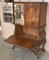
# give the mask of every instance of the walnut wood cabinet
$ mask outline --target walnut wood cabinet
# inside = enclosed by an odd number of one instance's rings
[[[45,32],[45,26],[46,26],[46,13],[47,13],[47,3],[44,3],[44,2],[15,2],[15,3],[13,3],[13,7],[14,7],[14,4],[23,5],[24,9],[23,9],[23,12],[21,12],[20,14],[23,14],[24,17],[24,24],[22,25],[16,22],[15,22],[16,20],[21,20],[21,19],[18,19],[15,17],[15,11],[14,11],[14,8],[13,8],[13,12],[14,12],[13,16],[14,15],[14,17],[13,20],[15,25],[15,31],[14,31],[14,35],[10,36],[8,39],[5,40],[5,41],[14,45],[13,50],[16,45],[21,46],[26,48],[29,48],[30,50],[33,50],[34,52],[37,56],[39,58],[39,51],[42,50],[44,51],[44,46],[46,42],[46,32]],[[43,46],[41,47],[41,46]],[[20,12],[20,11],[19,11]],[[33,49],[32,49],[33,48]]]

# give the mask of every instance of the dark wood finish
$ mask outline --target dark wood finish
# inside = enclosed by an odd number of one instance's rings
[[[23,32],[23,26],[19,24],[16,24],[15,27],[14,35],[21,35]]]
[[[26,48],[30,48],[28,49],[32,50],[32,47],[34,52],[37,56],[38,59],[39,57],[39,51],[42,50],[44,51],[44,46],[46,42],[46,37],[45,39],[46,35],[45,31],[46,21],[46,15],[47,7],[47,3],[43,3],[37,2],[39,3],[35,2],[29,2],[31,3],[27,2],[29,3],[20,3],[20,4],[24,4],[24,8],[25,6],[24,11],[24,25],[16,24],[15,24],[15,28],[14,35],[11,36],[7,39],[5,41],[14,45],[13,50],[16,45],[21,46]],[[19,4],[19,3],[14,2],[17,4]],[[13,22],[15,23],[15,21]],[[13,3],[13,5],[14,5],[14,4]]]
[[[15,0],[3,0],[6,2],[13,2]]]

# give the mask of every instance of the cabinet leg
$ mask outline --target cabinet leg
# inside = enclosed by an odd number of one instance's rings
[[[39,60],[40,56],[39,51],[40,51],[40,47],[35,47],[37,48],[32,49],[34,50],[30,49],[33,53],[34,51],[34,53],[37,57],[37,60]]]
[[[43,52],[45,52],[45,51],[44,47],[45,43],[42,48]]]
[[[41,58],[40,57],[39,50],[40,52],[40,47],[37,47],[36,53],[37,51],[36,56],[37,54],[37,59]]]
[[[32,49],[30,47],[30,49],[36,56],[36,52]]]
[[[43,52],[45,52],[44,45],[45,47],[45,40],[42,47]]]
[[[15,45],[11,48],[14,50],[15,46]]]

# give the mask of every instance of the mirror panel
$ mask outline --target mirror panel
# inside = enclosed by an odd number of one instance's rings
[[[15,24],[19,24],[24,25],[24,4],[14,3],[14,14]]]

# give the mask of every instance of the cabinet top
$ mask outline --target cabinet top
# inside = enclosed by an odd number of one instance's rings
[[[13,2],[18,3],[49,3],[47,2],[42,2],[38,1],[40,2],[36,1],[36,2],[28,0],[29,1],[24,1],[18,0],[14,1],[16,0],[3,0],[6,2],[10,2],[8,3],[12,2],[13,4]]]

